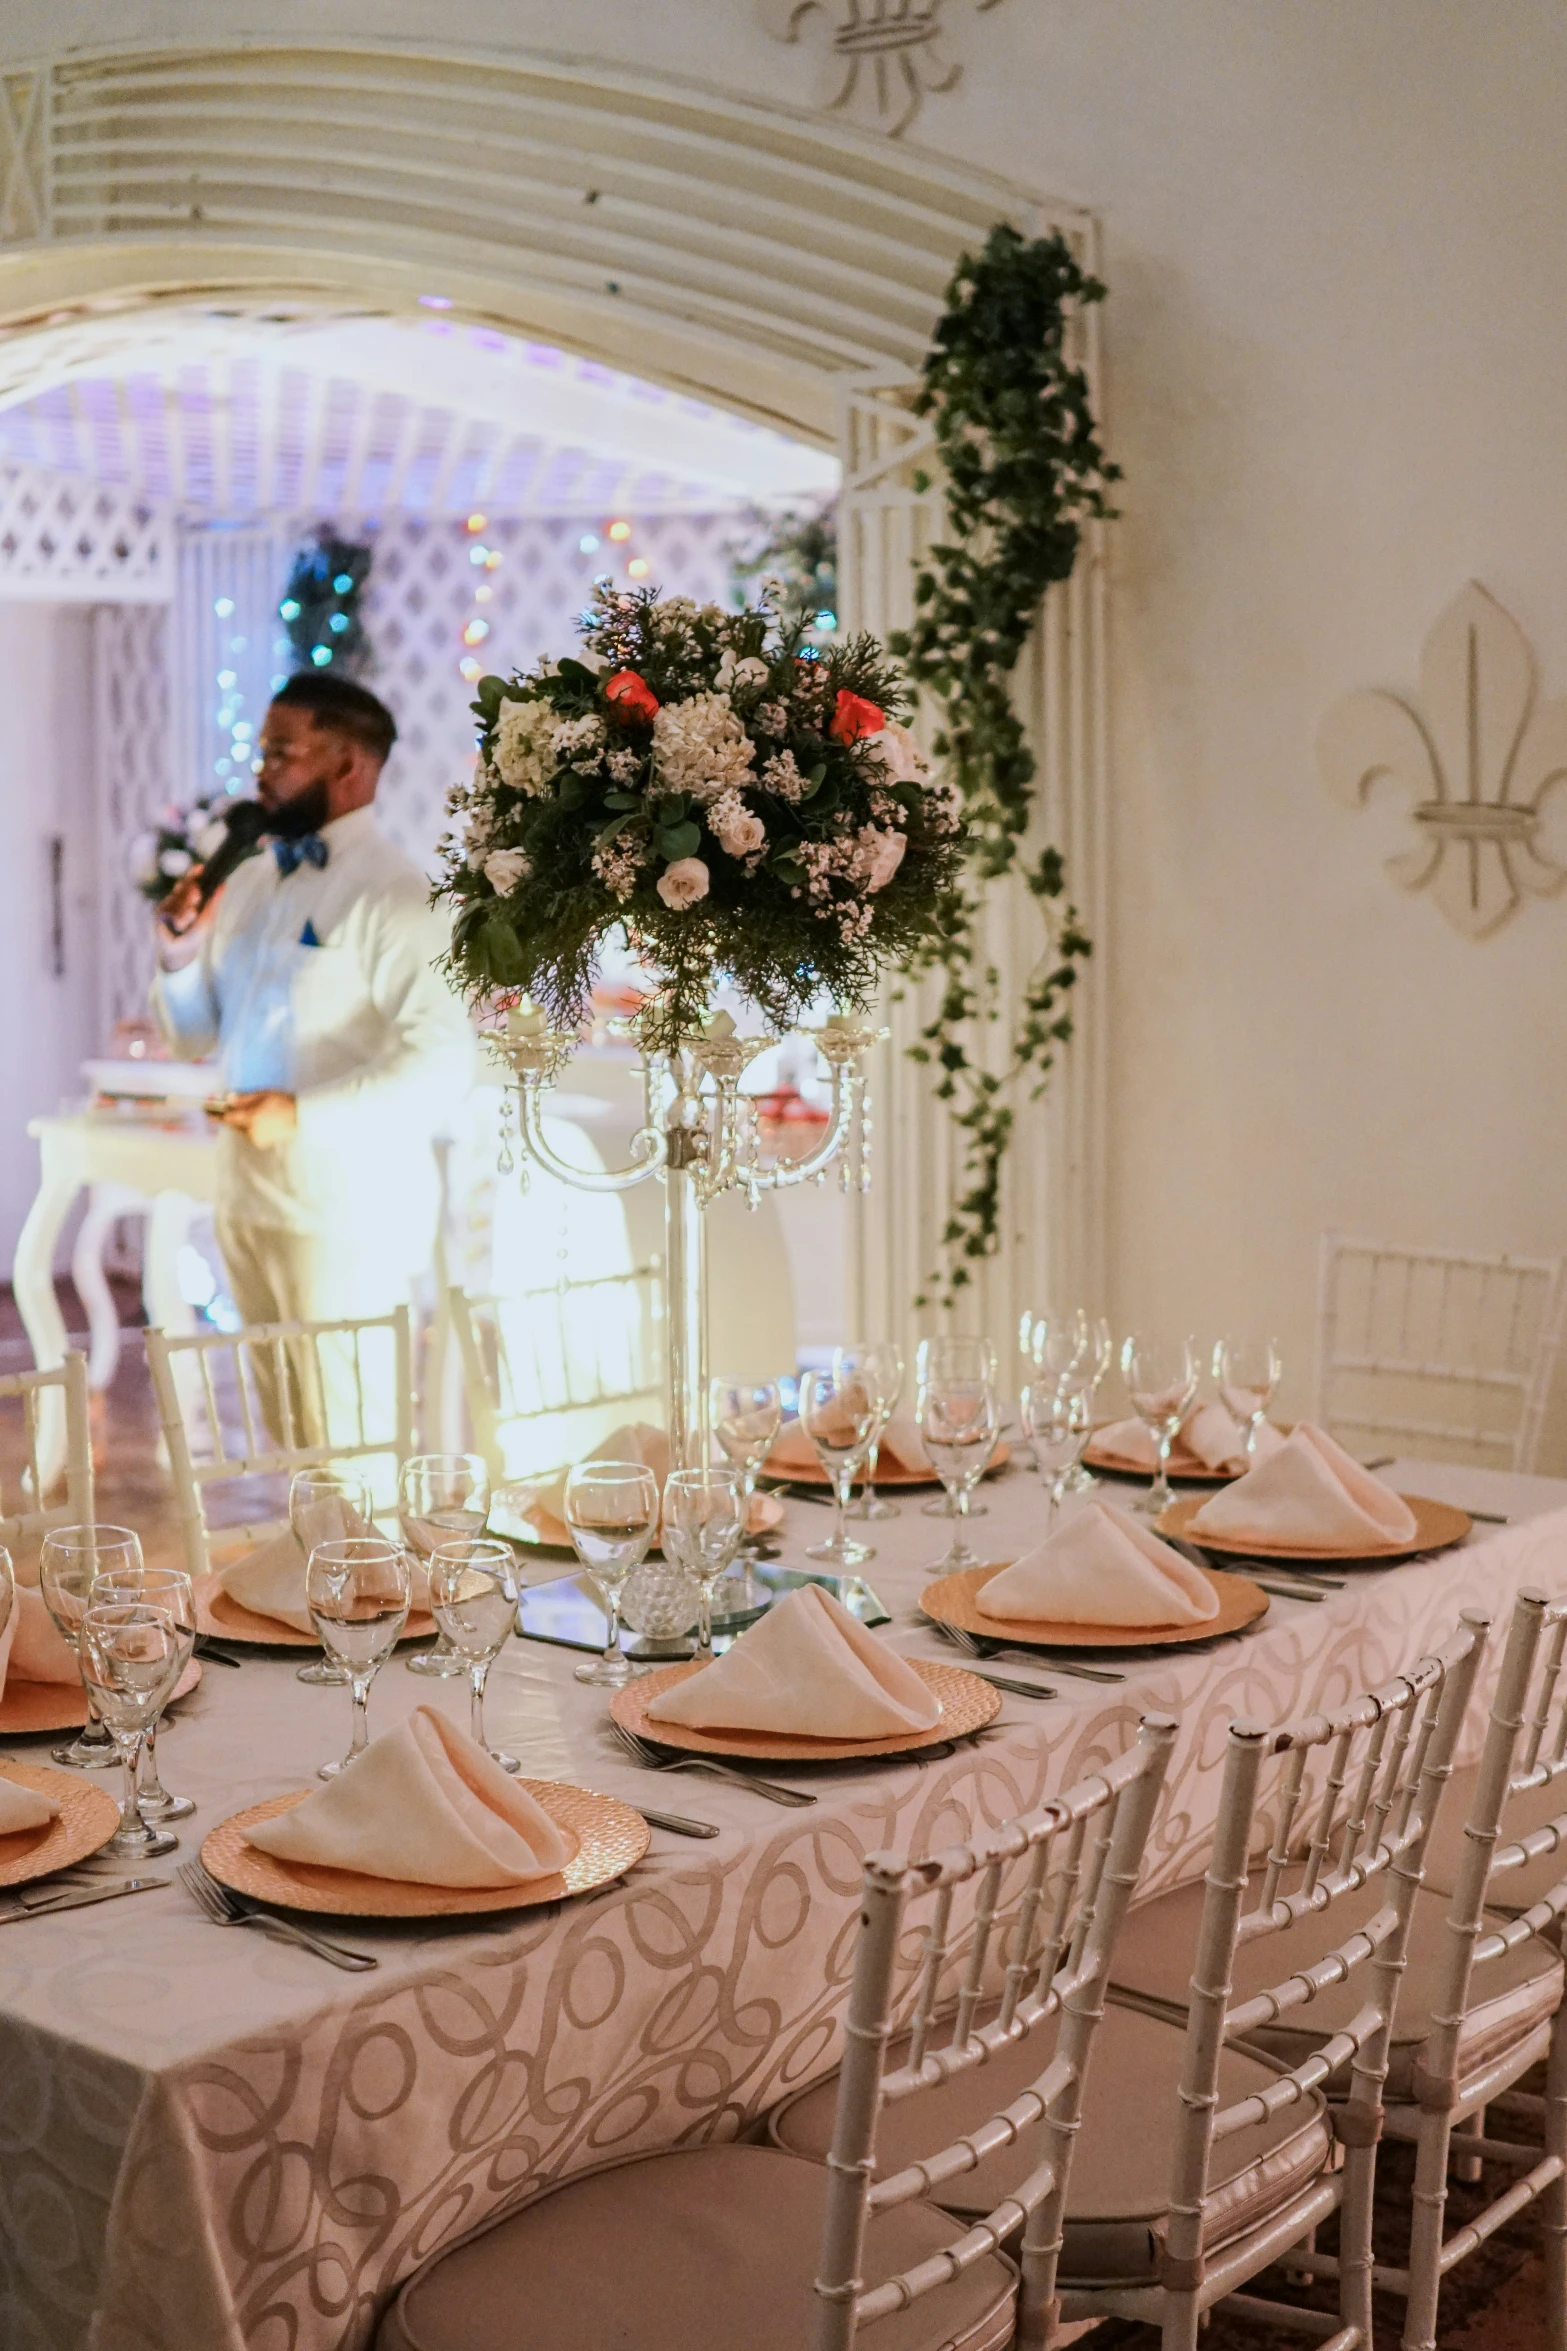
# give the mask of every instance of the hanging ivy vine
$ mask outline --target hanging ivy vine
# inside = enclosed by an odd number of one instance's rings
[[[965,878],[946,902],[938,935],[916,970],[944,973],[941,1000],[910,1055],[938,1069],[937,1098],[951,1105],[963,1155],[941,1240],[941,1263],[919,1303],[951,1304],[973,1278],[973,1266],[998,1248],[1002,1167],[1015,1130],[1017,1095],[1038,1099],[1072,1030],[1071,990],[1091,944],[1068,897],[1061,852],[1027,847],[1037,766],[1012,703],[1010,681],[1047,589],[1071,576],[1087,523],[1115,515],[1107,493],[1121,473],[1101,447],[1085,374],[1067,355],[1073,313],[1105,296],[1059,234],[1030,239],[999,223],[978,256],[960,261],[926,360],[914,410],[930,417],[943,466],[947,530],[916,579],[916,623],[890,643],[940,710],[933,748],[965,796],[970,848]],[[979,955],[979,925],[986,889],[1014,872],[1025,882],[1046,920],[1047,942],[1015,1008],[1000,1005],[998,972]],[[1011,1017],[1004,1065],[993,1070],[978,1052],[982,1028]]]

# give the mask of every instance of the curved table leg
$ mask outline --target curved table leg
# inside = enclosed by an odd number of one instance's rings
[[[63,1224],[81,1184],[76,1173],[52,1166],[46,1152],[40,1187],[19,1235],[11,1274],[19,1312],[38,1368],[49,1369],[63,1361],[67,1346],[67,1330],[54,1284],[54,1253]],[[39,1398],[38,1455],[43,1500],[64,1472],[66,1457],[64,1402],[60,1390],[45,1390]]]
[[[105,1390],[113,1380],[120,1349],[120,1329],[115,1303],[103,1269],[103,1250],[113,1224],[122,1216],[147,1213],[147,1198],[120,1184],[98,1181],[90,1186],[88,1206],[76,1239],[72,1259],[72,1277],[87,1314],[89,1333],[89,1381],[93,1390]]]

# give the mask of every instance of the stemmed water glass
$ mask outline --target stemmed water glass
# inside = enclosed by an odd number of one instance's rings
[[[1035,1464],[1046,1486],[1048,1497],[1047,1531],[1053,1527],[1070,1475],[1086,1445],[1091,1425],[1089,1392],[1068,1379],[1061,1383],[1042,1377],[1024,1385],[1020,1395],[1020,1415],[1032,1445]]]
[[[994,1348],[983,1338],[965,1335],[943,1335],[920,1340],[916,1353],[916,1418],[923,1423],[925,1401],[932,1379],[970,1379],[995,1385],[996,1359]],[[952,1491],[944,1490],[940,1498],[922,1504],[923,1515],[951,1519],[959,1514]],[[971,1493],[966,1515],[973,1517],[987,1515],[987,1505]]]
[[[142,1545],[132,1529],[107,1524],[82,1524],[48,1530],[40,1550],[40,1591],[50,1615],[64,1640],[80,1659],[79,1629],[89,1607],[92,1585],[97,1575],[138,1572],[143,1564]],[[51,1751],[56,1764],[84,1768],[109,1768],[119,1759],[115,1740],[98,1716],[93,1688],[84,1677],[89,1719],[83,1731],[74,1742]]]
[[[1214,1348],[1212,1370],[1223,1403],[1245,1433],[1245,1460],[1249,1467],[1255,1458],[1258,1435],[1281,1379],[1282,1365],[1277,1340],[1270,1336],[1247,1334],[1221,1338]]]
[[[374,1532],[369,1486],[359,1474],[327,1465],[299,1469],[291,1480],[288,1499],[289,1524],[306,1561],[318,1543]],[[323,1658],[297,1668],[296,1679],[313,1686],[347,1684],[346,1671]]]
[[[189,1574],[179,1569],[142,1567],[98,1575],[91,1585],[90,1606],[145,1604],[162,1610],[187,1634],[193,1651],[197,1625],[193,1587]],[[161,1784],[155,1746],[162,1709],[147,1724],[141,1760],[139,1805],[144,1819],[166,1820],[190,1817],[197,1809],[192,1799],[171,1795]]]
[[[344,1666],[352,1697],[353,1725],[350,1749],[342,1760],[320,1766],[317,1776],[331,1780],[355,1761],[368,1745],[367,1704],[371,1683],[399,1640],[409,1611],[411,1584],[409,1560],[397,1544],[379,1535],[332,1539],[314,1547],[306,1571],[306,1604],[328,1658]]]
[[[874,1393],[863,1374],[836,1360],[833,1367],[806,1372],[799,1386],[799,1419],[831,1483],[835,1502],[835,1527],[830,1541],[808,1547],[806,1556],[826,1563],[847,1574],[872,1555],[870,1548],[848,1534],[846,1520],[852,1480],[875,1426],[876,1408]]]
[[[478,1455],[433,1453],[410,1458],[402,1467],[399,1480],[399,1519],[405,1539],[420,1559],[427,1559],[439,1543],[457,1537],[475,1538],[483,1534],[489,1511],[489,1484],[487,1466]],[[417,1652],[405,1661],[408,1672],[444,1678],[466,1674],[466,1661],[454,1651],[442,1631],[434,1647]]]
[[[898,1516],[897,1506],[878,1497],[875,1490],[880,1442],[894,1414],[902,1389],[906,1367],[901,1349],[892,1341],[882,1341],[835,1351],[835,1365],[842,1359],[860,1369],[871,1389],[876,1415],[864,1469],[864,1481],[859,1499],[852,1507],[851,1515],[861,1520],[882,1521]]]
[[[467,1667],[471,1691],[471,1735],[502,1769],[514,1773],[521,1769],[518,1758],[488,1746],[484,1726],[484,1698],[489,1669],[515,1627],[519,1592],[515,1558],[508,1545],[493,1539],[460,1538],[438,1545],[429,1559],[431,1605],[437,1624]]]
[[[932,1373],[926,1385],[921,1416],[921,1434],[950,1501],[955,1522],[951,1548],[934,1572],[953,1574],[980,1564],[975,1553],[967,1546],[965,1530],[973,1489],[990,1461],[998,1431],[998,1410],[990,1378]]]
[[[740,1477],[732,1470],[698,1468],[673,1471],[666,1482],[663,1500],[663,1549],[696,1584],[699,1598],[697,1662],[711,1662],[712,1601],[715,1588],[737,1554],[744,1525],[744,1504]]]
[[[1115,1349],[1111,1326],[1106,1318],[1090,1319],[1085,1309],[1079,1308],[1075,1319],[1082,1333],[1083,1345],[1078,1375],[1087,1401],[1089,1439],[1093,1434],[1095,1398],[1114,1361]],[[1085,1465],[1080,1455],[1063,1482],[1063,1494],[1087,1494],[1096,1490],[1099,1482]]]
[[[1172,1446],[1196,1392],[1199,1374],[1193,1339],[1172,1340],[1156,1336],[1132,1334],[1122,1347],[1122,1372],[1134,1410],[1153,1435],[1158,1448],[1158,1470],[1150,1491],[1136,1507],[1145,1515],[1156,1519],[1174,1498],[1167,1473]]]
[[[710,1416],[713,1434],[727,1462],[742,1476],[745,1507],[743,1526],[749,1531],[751,1502],[760,1472],[777,1438],[781,1423],[781,1397],[776,1381],[745,1382],[715,1376],[710,1382]]]
[[[658,1487],[652,1471],[643,1464],[594,1460],[577,1465],[567,1477],[564,1500],[565,1521],[579,1560],[598,1586],[605,1602],[607,1641],[603,1656],[575,1668],[577,1680],[599,1687],[620,1688],[633,1678],[633,1669],[620,1648],[620,1600],[627,1580],[646,1555],[659,1522]]]
[[[148,1826],[139,1809],[138,1778],[141,1754],[147,1731],[170,1696],[192,1652],[193,1634],[162,1608],[147,1602],[92,1602],[76,1622],[77,1651],[85,1684],[100,1719],[107,1727],[122,1767],[121,1823],[105,1850],[137,1863],[175,1850],[179,1840],[170,1832]]]

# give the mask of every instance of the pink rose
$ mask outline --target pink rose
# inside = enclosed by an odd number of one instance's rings
[[[733,858],[743,858],[762,849],[766,840],[765,826],[759,817],[747,808],[735,791],[725,794],[708,812],[707,823],[722,848]]]
[[[700,858],[686,857],[673,862],[658,879],[656,886],[658,895],[670,909],[680,910],[702,899],[708,894],[710,879],[708,866]]]
[[[892,879],[902,863],[907,847],[907,836],[898,830],[884,830],[870,825],[860,828],[859,845],[865,856],[865,885],[868,892],[873,894],[883,889]]]

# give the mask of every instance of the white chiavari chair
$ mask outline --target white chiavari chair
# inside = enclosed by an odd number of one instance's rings
[[[1567,1691],[1564,1687],[1567,1605],[1526,1589],[1517,1598],[1480,1762],[1458,1773],[1426,1855],[1425,1880],[1442,1913],[1433,1928],[1429,2029],[1409,2069],[1404,2097],[1389,2095],[1386,2130],[1417,2146],[1413,2215],[1408,2267],[1377,2264],[1376,2284],[1407,2299],[1404,2351],[1434,2351],[1441,2284],[1454,2268],[1527,2203],[1540,2200],[1544,2224],[1547,2351],[1567,2351],[1567,2021],[1562,2008],[1562,1920],[1567,1911]],[[1450,2235],[1444,2234],[1449,2170],[1478,2181],[1487,2162],[1512,2175],[1504,2190]],[[1516,2085],[1544,2057],[1548,2066],[1544,2099],[1521,2092]],[[1497,2134],[1497,2125],[1542,2125],[1543,2145]]]
[[[614,2343],[622,2351],[848,2351],[863,2343],[891,2351],[993,2351],[1045,2341],[1053,2321],[1055,2250],[1088,2067],[1118,1935],[1136,1878],[1176,1726],[1151,1716],[1124,1756],[1035,1812],[964,1845],[912,1863],[884,1853],[866,1859],[835,2134],[825,2165],[761,2145],[723,2144],[630,2159],[572,2179],[439,2255],[405,2284],[376,2335],[377,2351],[557,2351]],[[1022,2080],[974,2128],[891,2171],[876,2164],[880,2125],[1022,2050]],[[931,2191],[1026,2139],[1032,2166],[995,2208],[965,2227],[936,2208]],[[907,2053],[887,2067],[899,1982],[914,1969]],[[949,1977],[960,1979],[954,2032],[937,2048],[932,2030]],[[998,1977],[1003,1989],[988,2021],[979,2021],[979,1998]],[[924,1909],[930,1921],[912,1962],[911,1913]],[[1021,2272],[999,2247],[1019,2238]]]
[[[1118,2316],[1159,2326],[1167,2351],[1192,2351],[1204,2312],[1217,2303],[1284,2326],[1277,2304],[1239,2292],[1336,2211],[1351,2254],[1341,2290],[1341,2322],[1315,2321],[1334,2351],[1368,2350],[1371,2201],[1380,2079],[1424,1836],[1446,1776],[1485,1633],[1483,1620],[1470,1618],[1441,1655],[1333,1715],[1275,1727],[1235,1723],[1229,1734],[1212,1861],[1205,1879],[1136,1907],[1124,1929],[1065,2207],[1057,2276],[1061,2321]],[[821,2084],[771,2117],[774,2140],[820,2159],[826,2147]],[[1006,2151],[972,2185],[1000,2196],[1022,2168],[1017,2151]],[[932,2190],[957,2220],[972,2217],[966,2182]],[[1340,1987],[1343,2013],[1326,2025],[1298,2013],[1325,2001]],[[1335,2071],[1350,2067],[1350,2102],[1336,2111],[1327,2098]],[[947,2091],[942,2123],[962,2128],[961,2092]],[[1018,2337],[1031,2348],[1054,2338],[1039,2330]]]
[[[1351,1240],[1330,1232],[1322,1239],[1319,1271],[1318,1420],[1353,1451],[1402,1453],[1522,1471],[1535,1467],[1551,1376],[1560,1350],[1566,1296],[1561,1259],[1536,1260],[1429,1251]]]
[[[19,1407],[22,1447],[20,1506],[7,1511],[0,1501],[0,1544],[17,1556],[52,1527],[92,1521],[94,1488],[87,1358],[71,1350],[56,1367],[0,1376],[0,1404],[13,1403]],[[50,1505],[44,1492],[40,1461],[40,1426],[45,1398],[58,1396],[64,1413],[66,1438],[63,1500]]]
[[[148,1329],[147,1355],[171,1468],[187,1566],[193,1577],[210,1571],[214,1544],[226,1554],[269,1540],[287,1528],[286,1511],[255,1520],[213,1520],[213,1499],[247,1480],[271,1480],[280,1502],[282,1482],[307,1465],[353,1461],[360,1463],[379,1508],[394,1501],[397,1471],[414,1450],[410,1310],[402,1304],[385,1316],[262,1325],[184,1335]],[[311,1441],[321,1425],[322,1398],[329,1408],[326,1443]]]
[[[658,1267],[644,1266],[501,1297],[472,1297],[456,1287],[448,1293],[449,1320],[461,1362],[468,1423],[494,1485],[539,1473],[586,1453],[618,1424],[639,1420],[662,1421],[664,1409],[659,1347],[663,1306]]]

